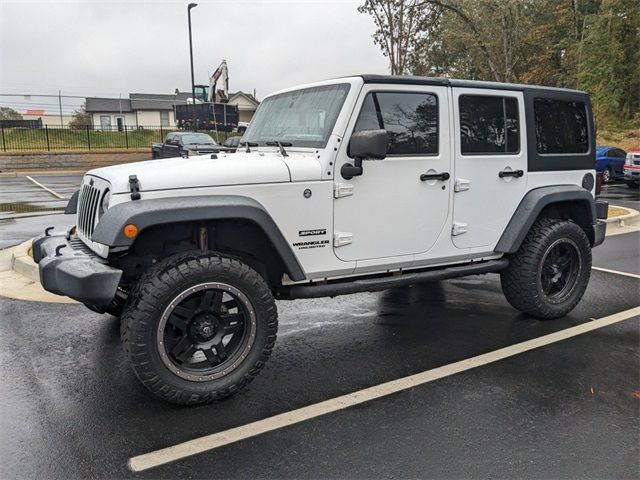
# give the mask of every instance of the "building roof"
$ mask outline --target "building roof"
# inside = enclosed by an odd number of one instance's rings
[[[155,94],[133,93],[129,95],[131,102],[131,106],[133,110],[173,110],[174,104],[186,104],[186,100],[191,97],[191,92],[179,92],[175,94]]]
[[[132,112],[131,103],[129,99],[110,98],[88,97],[86,101],[85,111],[90,112],[114,112],[119,113]]]
[[[239,91],[237,92],[229,92],[228,97],[229,101],[231,101],[234,97],[239,96],[241,96],[245,98],[255,105],[257,107],[260,103],[252,94],[241,92],[243,91]]]

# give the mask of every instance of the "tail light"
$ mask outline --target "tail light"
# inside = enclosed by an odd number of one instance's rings
[[[602,192],[603,177],[601,173],[597,173],[596,175],[595,190],[595,194],[598,195]]]

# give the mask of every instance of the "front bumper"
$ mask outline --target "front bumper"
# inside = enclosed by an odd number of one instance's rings
[[[122,271],[109,266],[106,261],[89,250],[77,236],[68,233],[61,235],[44,235],[34,240],[32,246],[34,260],[39,266],[40,281],[45,290],[60,295],[67,296],[80,302],[97,307],[103,307],[109,305],[114,298],[122,275]]]

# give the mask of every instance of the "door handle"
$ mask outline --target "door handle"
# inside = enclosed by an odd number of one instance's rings
[[[497,174],[500,178],[509,177],[514,177],[519,178],[523,176],[524,174],[523,170],[516,170],[512,171],[501,171]]]
[[[420,175],[420,179],[421,181],[434,180],[446,181],[450,178],[450,174],[447,172],[442,172],[444,173],[428,174],[422,174]]]

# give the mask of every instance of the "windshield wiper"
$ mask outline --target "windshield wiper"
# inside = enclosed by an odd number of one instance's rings
[[[255,147],[259,146],[259,144],[255,142],[243,141],[244,142],[239,142],[239,146],[246,145],[246,148],[245,153],[251,153],[250,147]]]
[[[287,157],[288,155],[284,147],[285,146],[290,147],[294,145],[290,142],[270,141],[265,141],[266,145],[271,146],[278,146],[281,154],[283,157]]]

